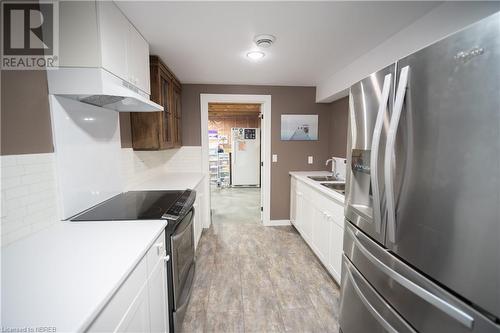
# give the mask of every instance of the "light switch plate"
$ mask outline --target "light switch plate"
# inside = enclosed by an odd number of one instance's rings
[[[278,155],[276,154],[272,154],[272,162],[275,163],[278,161]]]
[[[308,156],[308,164],[313,164],[313,156]]]

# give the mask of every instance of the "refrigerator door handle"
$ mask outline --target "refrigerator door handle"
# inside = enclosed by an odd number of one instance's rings
[[[396,94],[394,107],[388,131],[384,163],[384,173],[387,208],[387,231],[389,240],[391,243],[395,243],[396,228],[395,213],[394,179],[393,178],[394,173],[392,160],[395,148],[396,135],[405,98],[409,71],[409,65],[401,69],[401,73],[399,78],[399,82]]]
[[[378,177],[378,157],[381,133],[383,128],[384,116],[387,108],[392,80],[392,74],[390,73],[385,76],[383,86],[381,100],[377,114],[372,141],[370,162],[371,180],[373,191],[373,207],[375,227],[377,233],[381,233],[381,210],[380,195]]]
[[[357,283],[355,277],[354,279],[353,273],[357,275],[357,272],[353,272],[353,271],[349,264],[345,266],[347,269],[347,278],[351,281],[353,288],[361,301],[367,309],[372,315],[384,328],[387,332],[394,333],[398,333],[398,331],[388,322],[384,318],[377,310],[369,301],[363,293]]]
[[[237,155],[236,153],[237,147],[239,140],[234,140],[234,148],[232,152],[233,160],[234,167],[237,163]]]
[[[473,328],[474,318],[460,309],[425,289],[392,269],[372,254],[362,243],[362,242],[355,233],[350,228],[346,228],[344,232],[348,232],[361,252],[365,255],[367,259],[380,269],[384,273],[392,279],[416,295],[434,306],[459,322],[466,327],[470,329]]]

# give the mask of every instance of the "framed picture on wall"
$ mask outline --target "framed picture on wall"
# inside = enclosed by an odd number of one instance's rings
[[[281,140],[288,141],[313,141],[318,140],[318,115],[305,115],[285,114],[281,116]]]

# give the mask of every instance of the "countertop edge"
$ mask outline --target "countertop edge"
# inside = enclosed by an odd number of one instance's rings
[[[323,175],[331,174],[326,171],[290,171],[289,174],[292,177],[310,186],[314,189],[318,191],[341,204],[344,205],[345,201],[345,196],[341,195],[341,194],[329,189],[325,188],[315,181],[308,178],[308,176]]]

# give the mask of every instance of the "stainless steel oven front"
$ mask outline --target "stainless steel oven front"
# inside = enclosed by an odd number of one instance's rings
[[[169,241],[170,245],[169,249],[171,258],[170,265],[170,271],[168,275],[171,300],[170,304],[171,308],[173,329],[175,332],[180,330],[192,289],[195,271],[195,255],[193,222],[195,211],[192,207],[181,219],[176,225],[175,229],[171,232]]]

